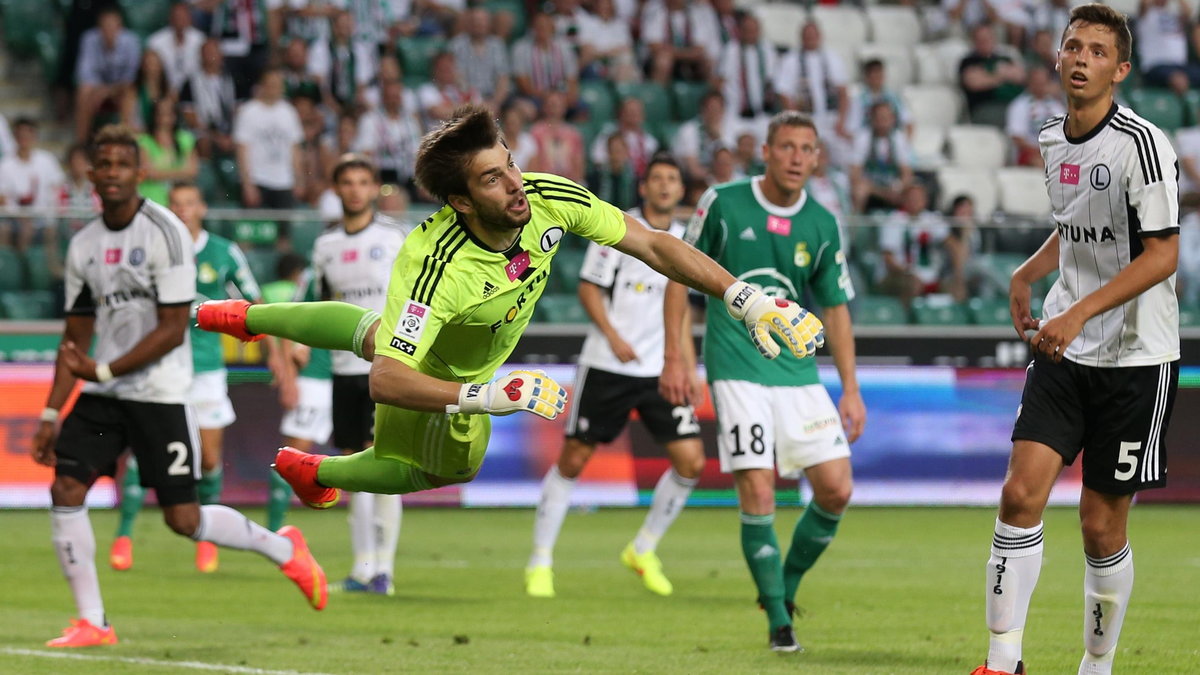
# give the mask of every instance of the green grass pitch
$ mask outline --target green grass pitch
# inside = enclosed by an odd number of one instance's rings
[[[524,596],[522,569],[528,554],[532,516],[529,510],[409,509],[404,515],[395,597],[332,595],[327,610],[316,613],[272,566],[250,553],[223,552],[220,572],[205,577],[192,569],[192,544],[167,532],[156,511],[147,510],[137,527],[134,570],[118,574],[106,565],[116,513],[97,509],[92,515],[98,538],[98,562],[107,610],[122,642],[117,647],[70,652],[86,660],[52,659],[42,642],[57,635],[74,609],[49,543],[49,524],[46,512],[0,512],[0,618],[0,673],[103,673],[300,672],[311,673],[472,672],[789,672],[850,674],[967,673],[986,655],[982,580],[994,514],[990,509],[857,509],[850,511],[834,544],[802,585],[799,604],[807,610],[796,626],[805,654],[774,655],[766,647],[766,625],[740,554],[735,510],[694,508],[684,512],[659,549],[676,594],[668,599],[651,596],[617,558],[641,521],[642,509],[570,513],[557,549],[557,599],[545,601]],[[1138,577],[1117,660],[1117,673],[1200,673],[1197,602],[1200,597],[1200,508],[1143,506],[1133,510],[1131,529]],[[1046,514],[1046,560],[1026,631],[1025,659],[1034,675],[1074,673],[1081,653],[1082,556],[1075,510],[1055,509]],[[331,580],[342,578],[350,562],[345,514],[293,510],[292,522],[302,527]],[[799,512],[790,508],[780,512],[776,528],[785,542]]]

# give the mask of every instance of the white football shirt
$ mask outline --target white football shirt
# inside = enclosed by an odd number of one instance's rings
[[[392,265],[411,227],[377,213],[366,228],[349,235],[342,226],[328,230],[316,239],[313,246],[312,263],[315,276],[317,296],[322,299],[336,300],[383,312]],[[369,374],[371,364],[348,351],[332,351],[332,372],[337,375]]]
[[[1050,318],[1066,310],[1071,304],[1107,283],[1144,250],[1142,242],[1145,237],[1166,236],[1179,233],[1178,192],[1178,163],[1170,141],[1161,130],[1126,107],[1114,104],[1107,116],[1096,128],[1081,138],[1067,138],[1064,115],[1051,118],[1043,127],[1038,139],[1046,166],[1046,181],[1060,244],[1059,278],[1052,287],[1044,303],[1044,315]],[[1178,310],[1174,274],[1130,301],[1092,318],[1066,350],[1065,357],[1079,364],[1098,367],[1118,367],[1155,365],[1180,359]]]
[[[68,314],[95,316],[95,344],[93,356],[98,363],[108,363],[124,355],[157,326],[157,311],[160,306],[187,305],[194,301],[196,271],[191,239],[186,227],[167,209],[149,200],[143,200],[141,207],[130,222],[121,229],[109,229],[99,217],[86,225],[70,240],[65,269],[65,309]],[[185,329],[183,343],[146,367],[117,377],[105,383],[86,383],[82,391],[126,400],[159,403],[185,403],[193,373],[189,334]]]

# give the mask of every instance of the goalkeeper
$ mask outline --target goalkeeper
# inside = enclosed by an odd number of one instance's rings
[[[416,180],[445,206],[410,233],[393,266],[383,317],[354,305],[334,302],[255,305],[232,301],[202,303],[196,315],[200,327],[248,340],[271,334],[317,348],[350,350],[372,362],[369,388],[376,405],[375,447],[352,456],[324,457],[282,448],[274,466],[306,505],[323,509],[337,502],[340,489],[399,495],[472,480],[480,468],[490,436],[490,414],[503,415],[525,410],[552,420],[566,407],[566,391],[543,373],[520,370],[493,380],[497,368],[505,362],[529,322],[563,235],[567,230],[634,256],[670,278],[726,300],[730,314],[748,325],[761,350],[779,354],[772,333],[797,357],[809,357],[822,342],[821,322],[794,303],[775,300],[736,279],[706,256],[673,236],[645,228],[574,182],[549,174],[523,174],[514,163],[494,118],[485,106],[461,106],[443,126],[423,137],[416,161]]]
[[[742,339],[740,325],[719,312],[708,311],[704,354],[718,421],[718,452],[722,471],[734,474],[740,506],[742,550],[767,615],[771,649],[778,651],[799,651],[791,618],[797,586],[833,538],[852,491],[849,443],[858,439],[867,415],[856,380],[854,343],[847,303],[854,297],[836,219],[804,190],[806,181],[818,164],[820,144],[810,117],[790,110],[772,117],[763,149],[764,176],[713,186],[702,196],[684,239],[715,259],[740,279],[784,298],[798,299],[809,293],[824,309],[832,356],[843,386],[837,408],[821,384],[814,361],[787,359],[768,365]],[[687,397],[689,379],[677,334],[686,307],[685,288],[670,283],[664,300],[665,360],[659,386],[666,399],[678,405]],[[795,527],[786,559],[782,559],[774,528],[775,470],[784,478],[806,477],[812,486],[813,498]]]

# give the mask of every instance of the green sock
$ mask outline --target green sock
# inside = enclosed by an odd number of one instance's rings
[[[791,619],[785,605],[781,557],[774,528],[774,515],[753,515],[741,513],[741,540],[743,553],[759,593],[759,599],[767,613],[771,633],[782,626],[791,624]]]
[[[287,512],[289,508],[292,494],[292,490],[285,480],[274,471],[270,471],[270,486],[268,504],[268,530],[277,531],[283,526]]]
[[[317,474],[318,481],[323,485],[351,491],[381,494],[404,494],[431,489],[432,485],[421,470],[414,466],[397,460],[377,459],[373,447],[362,452],[349,455],[330,457],[319,463]]]
[[[136,460],[131,457],[126,461],[126,468],[119,507],[120,518],[116,536],[132,536],[134,522],[143,505],[145,497],[145,490],[140,484],[140,475]]]
[[[842,515],[831,514],[819,507],[816,502],[810,502],[794,530],[791,547],[788,553],[784,567],[785,598],[794,601],[798,586],[803,575],[810,569],[825,550],[836,533]]]
[[[223,480],[223,471],[220,467],[209,472],[202,472],[202,476],[197,485],[199,503],[202,505],[217,504],[219,501]]]
[[[381,317],[378,312],[343,302],[304,302],[300,303],[277,303],[254,305],[247,310],[246,328],[252,333],[272,335],[317,348],[351,351],[361,357],[362,343],[371,325]]]

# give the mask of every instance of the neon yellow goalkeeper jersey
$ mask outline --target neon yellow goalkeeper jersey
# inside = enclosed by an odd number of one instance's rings
[[[392,269],[385,309],[376,337],[374,353],[398,360],[425,374],[448,381],[487,382],[510,355],[532,317],[534,305],[545,288],[553,257],[565,232],[572,232],[609,247],[624,238],[626,229],[622,212],[572,181],[551,174],[525,173],[523,177],[531,218],[512,247],[504,251],[491,250],[470,232],[460,216],[447,205],[409,234]]]

